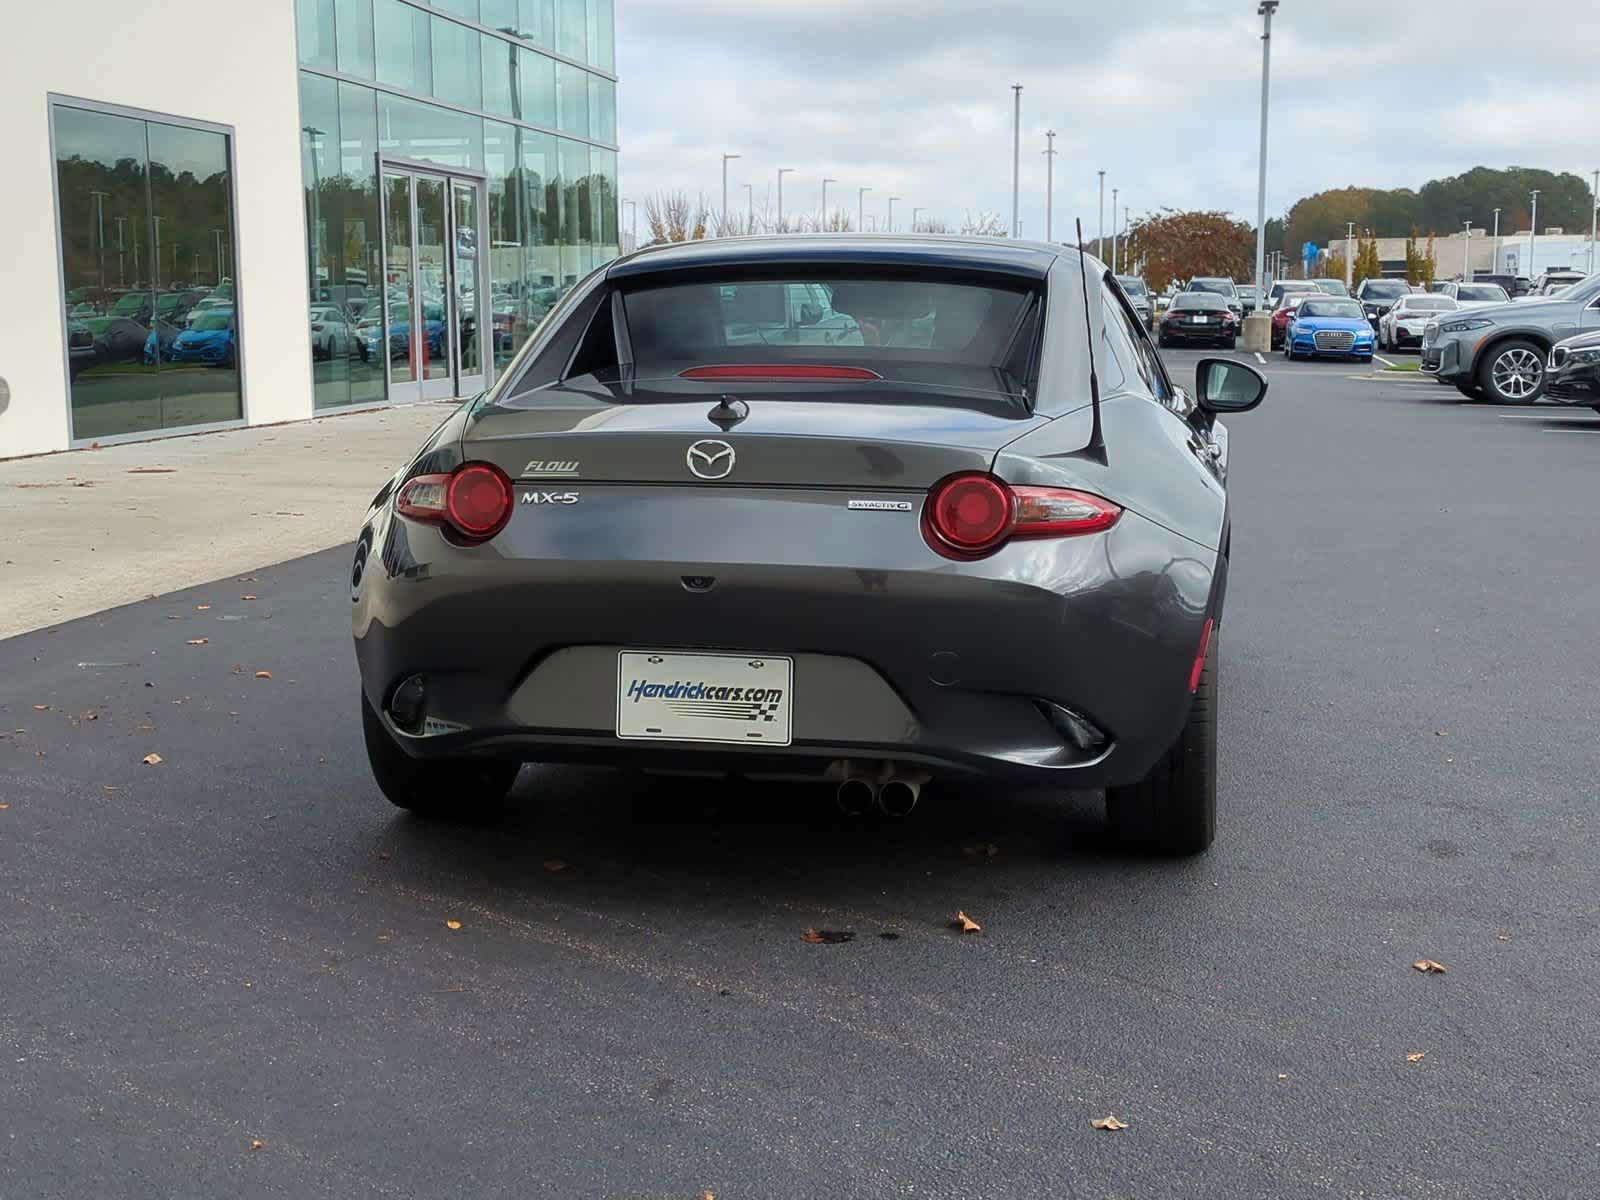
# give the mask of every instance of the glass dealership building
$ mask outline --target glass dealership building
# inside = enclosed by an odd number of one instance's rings
[[[173,432],[293,419],[354,406],[471,396],[494,378],[565,289],[618,252],[613,0],[285,0],[281,7],[221,0],[207,13],[235,16],[219,55],[217,26],[189,21],[195,9],[161,1],[112,39],[82,37],[104,0],[85,0],[64,13],[42,13],[27,42],[74,46],[74,54],[28,54],[16,41],[0,52],[0,103],[32,122],[16,187],[0,196],[0,221],[51,233],[27,241],[13,285],[0,293],[0,436],[0,457]]]

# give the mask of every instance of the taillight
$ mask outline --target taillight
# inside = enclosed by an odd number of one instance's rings
[[[883,378],[878,372],[860,367],[819,364],[800,364],[769,363],[765,364],[722,364],[698,366],[680,371],[680,378],[695,380],[797,381],[877,381]]]
[[[974,558],[988,554],[1012,538],[1063,537],[1094,533],[1110,528],[1121,515],[1120,506],[1092,494],[1071,489],[1027,486],[1010,486],[987,474],[965,473],[946,478],[931,489],[923,511],[925,537],[931,547],[947,557]]]
[[[468,542],[484,541],[498,534],[508,521],[514,508],[511,479],[499,468],[489,463],[473,462],[464,464],[448,475],[438,474],[416,476],[402,485],[395,501],[399,514],[415,520],[447,526]]]

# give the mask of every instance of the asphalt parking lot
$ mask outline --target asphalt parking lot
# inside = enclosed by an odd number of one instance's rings
[[[0,642],[0,964],[0,1196],[150,1196],[1129,1197],[1592,1196],[1600,1162],[1596,779],[1593,519],[1600,415],[1462,404],[1453,388],[1270,356],[1263,409],[1232,420],[1233,566],[1223,645],[1219,842],[1193,862],[1144,862],[1106,844],[1096,796],[934,791],[906,821],[848,823],[819,790],[656,781],[599,770],[527,768],[503,823],[444,829],[393,814],[369,780],[360,741],[342,549]],[[808,927],[854,932],[844,944],[807,944]],[[962,936],[947,923],[961,909],[984,927]],[[1186,376],[1201,353],[1165,355]],[[1114,1113],[1126,1130],[1090,1128]]]

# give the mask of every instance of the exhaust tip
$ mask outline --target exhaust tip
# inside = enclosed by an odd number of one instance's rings
[[[902,778],[892,778],[883,785],[878,796],[878,806],[885,815],[898,818],[907,816],[916,808],[920,795],[920,783]]]
[[[870,812],[877,798],[877,790],[871,781],[862,777],[852,777],[841,781],[836,790],[836,802],[841,812],[853,817],[863,816]]]

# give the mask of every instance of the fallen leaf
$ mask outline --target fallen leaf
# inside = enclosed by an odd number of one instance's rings
[[[99,713],[92,711],[88,711],[80,715],[80,720],[85,721],[97,721]]]
[[[1406,1059],[1408,1063],[1414,1063],[1422,1061],[1426,1056],[1426,1052],[1415,1052],[1406,1054]]]
[[[0,811],[8,810],[10,806],[9,803],[0,803]]]
[[[1118,1131],[1128,1128],[1128,1123],[1121,1120],[1114,1115],[1109,1115],[1105,1117],[1091,1120],[1091,1125],[1095,1130]]]
[[[198,638],[188,639],[187,644],[192,645],[207,645],[210,639],[203,637]]]
[[[264,1148],[266,1144],[264,1140],[258,1139],[251,1139],[249,1146],[250,1151],[258,1151]]]
[[[715,1194],[709,1190],[705,1190],[702,1194],[701,1200],[716,1200]]]
[[[881,931],[878,936],[881,940],[898,940],[901,936],[898,932],[892,931]]]
[[[951,926],[964,934],[982,932],[981,925],[962,911],[959,911],[951,922]]]
[[[542,864],[545,870],[551,872],[558,872],[565,869],[566,865],[564,861],[557,859],[551,859],[546,861]]]
[[[1443,964],[1431,959],[1420,959],[1412,964],[1418,972],[1444,974],[1448,970]]]
[[[208,604],[196,604],[196,611],[204,611],[210,609],[211,606]]]
[[[126,473],[135,474],[157,474],[176,473],[176,468],[150,467],[137,467],[128,469]]]
[[[1435,736],[1442,737],[1448,736],[1447,730],[1440,729],[1435,731]]]
[[[163,760],[159,754],[155,753],[150,753],[143,757],[142,762],[147,765],[159,765]]]
[[[252,601],[258,598],[255,594],[250,594],[242,594],[240,598],[244,601]]]
[[[252,582],[256,581],[256,577],[252,576],[239,577],[238,582]]]
[[[453,931],[457,931],[461,929],[462,925],[461,921],[454,919],[450,919],[445,922],[446,927]]]
[[[166,619],[171,620],[178,620],[182,619],[180,614],[168,614]]]
[[[259,670],[254,673],[254,677],[257,679],[271,679],[272,677],[271,672],[267,670]]]
[[[155,731],[157,727],[153,724],[146,723],[142,723],[137,727],[141,731]]]
[[[105,792],[112,793],[117,792],[121,790],[120,786],[110,785],[102,785]]]
[[[980,843],[963,847],[963,853],[969,857],[992,857],[998,854],[998,847],[992,843]]]
[[[833,930],[826,930],[815,928],[807,928],[802,935],[803,940],[812,944],[837,944],[851,942],[856,936],[853,931]]]
[[[35,711],[46,711],[50,710],[51,706],[47,704],[35,704],[32,706]]]
[[[1280,1081],[1287,1080],[1289,1076],[1285,1073],[1280,1073],[1277,1077]]]

